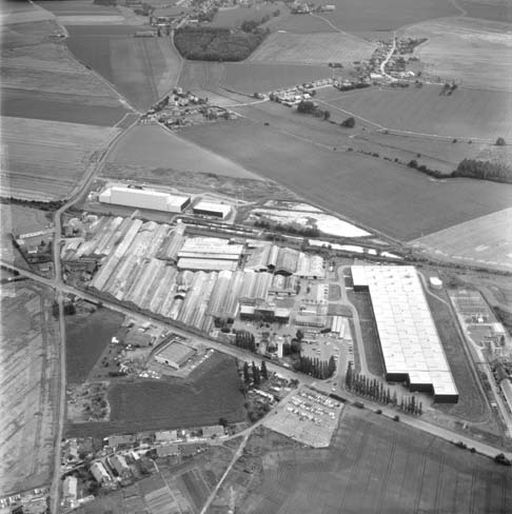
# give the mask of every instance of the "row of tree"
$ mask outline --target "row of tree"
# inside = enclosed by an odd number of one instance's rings
[[[384,404],[390,404],[398,408],[404,412],[417,415],[421,415],[423,412],[422,402],[418,402],[415,396],[407,397],[402,397],[399,404],[396,391],[391,394],[389,387],[384,388],[383,382],[379,382],[375,379],[371,379],[360,373],[354,371],[351,364],[349,363],[345,379],[345,383],[348,390],[357,394],[368,398],[374,401]]]
[[[301,356],[294,363],[295,370],[319,379],[326,379],[332,376],[336,369],[336,364],[334,359],[331,355],[329,361],[321,361],[317,358]]]
[[[244,330],[237,330],[235,336],[235,345],[243,349],[251,351],[255,353],[256,351],[256,344],[254,334],[248,331]]]
[[[268,380],[268,372],[265,361],[262,361],[261,368],[257,366],[253,360],[251,366],[246,362],[244,363],[243,370],[243,379],[245,384],[247,385],[251,383],[251,381],[257,386],[263,381]]]

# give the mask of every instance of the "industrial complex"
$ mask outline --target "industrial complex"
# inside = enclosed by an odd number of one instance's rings
[[[416,270],[411,266],[351,266],[354,290],[369,290],[380,342],[387,381],[407,381],[411,391],[421,391],[432,392],[436,402],[457,402],[459,395],[442,344],[440,340]]]

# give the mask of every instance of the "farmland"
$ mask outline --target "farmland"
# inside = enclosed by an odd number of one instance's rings
[[[465,0],[461,3],[468,17],[485,19],[503,22],[512,22],[512,12],[509,3],[505,0]]]
[[[259,460],[263,466],[263,472],[251,482],[247,491],[241,489],[232,471],[222,489],[227,501],[230,488],[234,488],[240,503],[240,510],[246,513],[299,513],[422,512],[479,513],[506,514],[512,507],[512,491],[508,469],[497,465],[487,458],[461,451],[445,441],[363,410],[345,407],[333,445],[329,450],[303,449],[284,449],[263,451]],[[211,508],[211,513],[224,512],[218,499]]]
[[[487,267],[512,271],[512,210],[510,208],[468,221],[429,235],[411,242],[413,246],[427,251],[437,256],[465,264],[481,265]]]
[[[33,200],[51,201],[68,197],[90,166],[94,165],[101,156],[101,150],[105,149],[110,140],[117,134],[117,130],[98,126],[8,117],[2,117],[2,128],[3,143],[7,145],[8,151],[1,175],[2,183],[1,196]]]
[[[449,139],[455,138],[468,140],[478,138],[493,142],[499,137],[512,136],[512,129],[509,122],[509,112],[512,100],[512,96],[509,92],[479,90],[464,88],[459,88],[450,96],[441,95],[441,86],[425,86],[421,88],[409,88],[405,90],[391,89],[384,90],[372,89],[341,96],[328,90],[324,96],[326,105],[334,109],[339,108],[367,119],[383,128],[400,131],[407,135],[407,132],[444,136]]]
[[[200,62],[185,62],[180,77],[179,84],[183,89],[191,91],[225,89],[243,93],[250,96],[255,92],[265,92],[284,87],[288,87],[310,81],[330,77],[330,71],[327,66],[311,65],[267,63],[254,62],[232,63]]]
[[[392,31],[409,24],[421,21],[455,15],[460,13],[451,3],[440,0],[432,0],[420,2],[413,0],[385,0],[377,3],[372,0],[335,0],[331,3],[336,4],[336,10],[331,13],[323,13],[322,17],[329,21],[338,28],[351,33],[368,33]]]
[[[132,433],[137,431],[199,426],[217,423],[221,416],[232,422],[245,420],[245,413],[237,368],[233,359],[215,353],[200,370],[195,371],[186,381],[179,379],[173,379],[158,381],[119,382],[113,385],[108,393],[111,406],[111,421],[104,423],[82,423],[68,426],[68,435],[92,435],[97,436],[115,433]]]
[[[178,171],[190,171],[202,173],[212,173],[227,177],[259,179],[259,177],[246,170],[241,166],[200,146],[185,140],[158,125],[137,125],[122,137],[109,157],[108,162],[119,166],[140,166],[146,169],[164,169],[168,168]]]
[[[240,26],[245,21],[259,21],[265,16],[272,17],[274,12],[279,9],[282,12],[287,12],[284,2],[276,2],[271,4],[269,3],[260,4],[224,9],[220,8],[212,23],[212,26],[219,27],[226,27],[235,28]]]
[[[368,59],[376,47],[376,44],[368,42],[361,38],[348,34],[336,32],[325,33],[299,34],[277,32],[269,36],[263,43],[249,58],[249,62],[300,63],[311,63],[346,62]]]
[[[427,42],[418,48],[415,53],[426,66],[425,71],[431,75],[438,76],[445,80],[459,80],[464,86],[477,87],[482,89],[503,90],[512,91],[512,87],[509,78],[512,72],[510,29],[510,24],[462,18],[424,22],[407,28],[404,32],[406,37],[428,38]]]
[[[54,297],[52,293],[29,282],[1,286],[4,293],[1,304],[2,314],[2,341],[0,366],[1,370],[0,392],[2,415],[0,423],[2,461],[0,465],[0,496],[12,491],[23,490],[47,484],[51,478],[56,432],[56,407],[58,399],[59,365],[59,327],[51,312]]]
[[[2,76],[2,112],[4,116],[11,116],[103,125],[113,125],[122,118],[127,111],[110,88],[94,74],[76,61],[64,44],[50,41],[49,36],[62,31],[54,22],[24,23],[8,26],[3,39],[1,70]]]
[[[66,317],[66,361],[67,383],[79,383],[85,381],[89,373],[100,356],[120,327],[123,320],[123,315],[107,309],[99,309],[92,313],[80,313]]]
[[[181,67],[181,58],[177,55],[172,46],[169,38],[138,38],[133,35],[141,27],[122,25],[77,25],[69,27],[70,37],[67,41],[68,47],[79,61],[95,70],[107,80],[138,109],[145,110],[175,86]]]
[[[507,187],[497,184],[465,179],[454,179],[444,182],[434,181],[422,173],[384,161],[350,152],[339,152],[319,144],[313,144],[308,137],[294,136],[269,126],[245,120],[238,120],[227,123],[219,124],[214,131],[199,126],[181,131],[182,136],[239,163],[249,170],[277,181],[314,204],[336,212],[350,220],[356,220],[360,226],[373,228],[398,239],[409,240],[485,214],[510,206],[512,201]]]

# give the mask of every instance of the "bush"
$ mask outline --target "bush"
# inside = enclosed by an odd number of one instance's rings
[[[349,128],[354,128],[355,126],[355,119],[354,117],[350,117],[346,119],[340,124],[342,127]]]

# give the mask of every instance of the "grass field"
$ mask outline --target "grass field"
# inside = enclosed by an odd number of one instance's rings
[[[466,86],[477,87],[483,89],[492,89],[512,91],[512,85],[510,79],[512,72],[512,61],[511,52],[510,24],[463,18],[450,19],[430,21],[411,26],[405,32],[406,36],[421,38],[429,38],[427,42],[419,47],[415,53],[426,66],[425,71],[446,80],[456,80]],[[512,9],[508,9],[512,16]],[[511,105],[509,101],[509,114]]]
[[[7,149],[1,174],[1,196],[44,201],[61,199],[67,197],[81,179],[89,166],[95,163],[110,140],[117,133],[116,129],[89,125],[26,119],[22,118],[2,117],[1,124],[3,141]]]
[[[176,85],[181,65],[181,59],[174,50],[169,38],[138,38],[133,35],[141,27],[121,25],[91,25],[87,26],[69,26],[70,37],[67,41],[68,47],[79,61],[89,66],[105,78],[138,109],[146,110],[162,96]]]
[[[229,160],[184,139],[158,125],[136,125],[119,142],[109,157],[108,162],[116,165],[139,166],[149,169],[163,169],[170,168],[177,171],[190,171],[204,173],[212,173],[229,177],[259,179],[256,175],[246,170],[241,166]]]
[[[68,426],[68,434],[100,436],[115,433],[130,433],[138,431],[191,427],[218,423],[220,417],[225,417],[230,423],[245,420],[244,398],[239,389],[240,383],[235,361],[231,358],[215,353],[206,363],[185,381],[178,379],[166,381],[154,381],[120,382],[114,384],[109,392],[109,399],[111,406],[111,421],[107,423],[86,423]]]
[[[335,32],[304,34],[298,34],[277,32],[269,36],[263,43],[249,58],[249,62],[313,63],[346,62],[368,59],[376,48],[376,44],[371,43],[361,38],[344,33]]]
[[[263,471],[250,484],[248,494],[240,506],[241,512],[266,514],[271,512],[303,514],[368,513],[417,513],[444,512],[454,514],[480,513],[507,514],[512,508],[512,491],[510,474],[507,468],[495,464],[487,458],[465,452],[439,439],[364,410],[345,407],[333,446],[327,450],[294,449],[273,451],[270,447],[262,456]],[[240,487],[230,474],[223,488],[228,492],[232,486],[236,492]],[[210,513],[226,512],[212,507]]]
[[[512,271],[512,209],[509,208],[457,225],[411,242],[414,247],[424,249],[434,255],[464,264],[501,269],[508,271]]]
[[[222,88],[251,95],[255,92],[265,92],[285,87],[289,87],[314,80],[330,77],[331,73],[328,66],[291,64],[272,64],[255,62],[231,63],[199,62],[185,62],[178,84],[185,90],[214,90]]]
[[[512,11],[510,7],[510,3],[506,0],[463,0],[460,4],[467,13],[467,16],[474,18],[479,18],[503,22],[512,22]]]
[[[124,318],[122,314],[106,309],[100,309],[92,313],[77,314],[66,317],[66,370],[68,383],[79,383],[84,382],[94,365],[119,329]]]
[[[333,109],[340,108],[391,130],[444,136],[449,139],[463,139],[480,138],[494,143],[498,137],[510,138],[512,134],[512,126],[509,121],[512,107],[512,94],[500,91],[488,91],[464,88],[459,88],[450,96],[441,95],[441,86],[424,86],[423,88],[393,89],[382,90],[374,88],[346,95],[328,90],[320,96]]]
[[[247,6],[224,9],[220,9],[216,15],[211,25],[217,27],[226,27],[235,28],[240,26],[245,21],[260,21],[264,16],[268,16],[272,17],[274,12],[278,10],[283,14],[287,13],[288,10],[283,2],[267,3]]]
[[[371,227],[397,239],[408,240],[511,206],[512,199],[508,189],[502,185],[477,181],[455,179],[443,182],[432,180],[422,173],[384,161],[351,152],[332,151],[332,147],[311,142],[308,134],[302,135],[299,123],[294,134],[273,128],[272,122],[267,128],[263,123],[238,120],[218,125],[213,131],[208,127],[199,126],[182,130],[180,135],[236,162],[250,170],[277,181],[316,205],[332,210],[364,227]],[[318,126],[331,126],[323,122],[317,121]]]
[[[14,296],[3,296],[1,303],[2,314],[0,364],[0,391],[2,415],[0,419],[0,450],[2,457],[0,464],[0,495],[45,485],[51,480],[57,423],[55,408],[58,400],[59,364],[59,325],[50,313],[54,299],[52,291],[43,289],[30,282],[22,282],[15,285],[2,285],[3,292]]]

